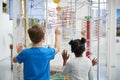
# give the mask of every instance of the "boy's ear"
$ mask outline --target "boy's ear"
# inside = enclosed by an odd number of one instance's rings
[[[42,40],[44,43],[45,39],[45,35]]]

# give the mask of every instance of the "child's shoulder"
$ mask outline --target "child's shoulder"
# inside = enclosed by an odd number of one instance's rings
[[[90,58],[89,58],[85,56],[84,55],[84,59],[90,61]]]
[[[26,48],[22,50],[26,52],[27,51],[35,50],[34,49],[38,50],[47,51],[48,49],[48,51],[52,49],[53,49],[55,48],[51,48],[41,47],[33,47],[29,48]]]
[[[24,52],[29,51],[31,48],[25,48],[21,51]]]

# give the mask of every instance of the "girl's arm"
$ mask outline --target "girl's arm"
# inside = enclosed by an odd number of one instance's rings
[[[93,72],[92,67],[91,67],[88,73],[88,79],[90,80],[94,80],[93,77]]]
[[[63,50],[62,54],[63,62],[63,69],[62,74],[65,75],[68,73],[69,73],[70,69],[70,65],[71,64],[67,63],[68,58],[69,60],[69,55],[68,55],[66,50]]]
[[[62,54],[63,62],[63,66],[65,66],[67,62],[68,58],[69,60],[69,55],[66,50],[63,50]]]

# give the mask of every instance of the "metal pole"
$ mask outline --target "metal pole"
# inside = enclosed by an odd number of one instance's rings
[[[75,29],[76,27],[76,18],[77,14],[76,16],[77,6],[77,0],[75,0]]]
[[[12,61],[13,51],[13,44],[9,44],[11,45],[9,47],[11,51],[11,70],[13,70],[13,65]]]
[[[97,44],[98,48],[97,53],[97,57],[99,61],[98,65],[97,66],[97,80],[99,80],[99,76],[100,68],[100,62],[99,58],[100,60],[99,47],[100,42],[99,38],[100,34],[99,29],[100,31],[99,27],[100,29],[100,0],[98,0],[98,46]]]
[[[110,55],[111,51],[110,53],[111,50],[110,51],[111,46],[110,42],[112,41],[110,39],[111,35],[110,37],[111,32],[111,28],[109,27],[112,27],[108,25],[112,25],[108,23],[111,23],[111,13],[112,15],[111,11],[112,12],[111,10],[112,6],[111,8],[112,2],[111,4],[112,0],[107,0],[108,2],[108,11],[109,15],[108,13],[107,27],[107,53],[108,53],[110,54],[107,54],[107,72],[108,80],[111,80],[111,75],[112,77],[111,70],[111,60],[110,62],[111,58],[111,53]]]
[[[48,12],[47,13],[48,9],[48,0],[46,0],[46,16],[45,14],[46,18],[46,25],[45,25],[47,29],[47,24],[48,20],[47,22]]]
[[[74,19],[75,30],[76,30],[77,26],[77,0],[75,0],[75,21]],[[76,38],[75,36],[74,38]],[[75,32],[76,32],[76,31],[75,31]]]
[[[26,15],[26,0],[24,0],[24,15],[23,13],[24,20],[23,18],[24,22],[23,21],[24,25],[24,30],[25,32],[24,31],[25,41],[25,47],[27,47],[27,30],[26,32],[27,28],[27,24]]]
[[[46,29],[47,30],[48,18],[48,0],[46,0],[46,13],[45,17],[46,15],[45,26],[45,31]],[[45,41],[45,46],[49,45],[48,44],[48,40]],[[48,35],[48,33],[45,34]],[[46,32],[47,32],[48,31],[46,31]]]
[[[26,12],[26,0],[22,0],[21,2],[23,14],[22,12],[22,24],[24,31],[24,43],[26,48],[27,46],[27,25]]]

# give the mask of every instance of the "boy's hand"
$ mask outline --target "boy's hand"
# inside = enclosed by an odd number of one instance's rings
[[[63,62],[64,60],[63,66],[65,66],[68,59],[69,59],[69,55],[66,50],[63,50],[62,54]]]
[[[55,32],[55,45],[54,45],[56,53],[58,53],[60,49],[60,39],[61,31],[59,27],[56,27]]]
[[[17,47],[16,45],[17,49],[17,53],[20,53],[23,49],[24,45],[22,43],[18,43]]]
[[[55,35],[60,35],[61,33],[61,31],[59,27],[58,26],[55,30]]]

